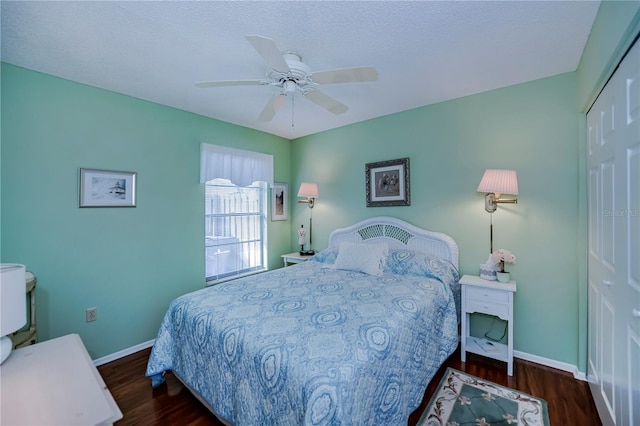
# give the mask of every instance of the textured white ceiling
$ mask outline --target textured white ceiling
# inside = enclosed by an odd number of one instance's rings
[[[576,70],[599,5],[599,1],[282,1],[210,1],[154,2],[1,1],[1,60],[12,64],[292,139],[310,134],[438,102]],[[282,51],[295,51],[313,71],[361,66],[375,66],[380,74],[377,82],[325,85],[320,89],[351,108],[337,117],[299,95],[288,99],[272,121],[263,124],[256,119],[275,89],[267,86],[196,88],[194,82],[208,80],[259,79],[265,76],[266,64],[244,37],[256,33],[273,39]]]

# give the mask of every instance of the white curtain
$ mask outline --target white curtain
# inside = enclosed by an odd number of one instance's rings
[[[201,146],[201,167],[200,182],[203,183],[216,178],[221,178],[228,179],[234,184],[238,186],[245,187],[250,185],[254,182],[260,181],[267,182],[271,188],[273,185],[273,156],[266,154],[220,146],[202,143]]]

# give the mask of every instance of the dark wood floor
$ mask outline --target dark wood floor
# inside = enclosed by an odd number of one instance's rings
[[[411,426],[416,424],[442,377],[447,366],[451,367],[502,385],[504,385],[547,400],[551,426],[577,425],[584,426],[601,426],[587,383],[574,379],[571,374],[522,360],[515,359],[514,375],[510,377],[506,375],[506,364],[471,354],[467,355],[467,363],[461,363],[459,349],[448,360],[438,372],[426,390],[422,405],[411,416],[408,423]],[[101,366],[98,369],[125,417],[115,425],[222,425],[171,373],[167,374],[165,384],[156,389],[152,389],[150,381],[144,375],[150,348]]]

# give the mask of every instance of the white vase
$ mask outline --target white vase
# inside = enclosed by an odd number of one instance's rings
[[[510,280],[510,273],[508,272],[496,272],[496,274],[498,282],[504,283],[508,283]]]

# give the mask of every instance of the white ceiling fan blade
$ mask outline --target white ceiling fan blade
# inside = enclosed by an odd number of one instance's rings
[[[283,53],[278,48],[273,40],[259,35],[247,35],[246,38],[250,42],[257,52],[261,55],[268,65],[269,69],[274,69],[279,72],[286,73],[290,71],[289,67],[283,57]]]
[[[315,83],[322,84],[361,82],[374,81],[378,79],[378,73],[375,67],[357,67],[353,68],[331,70],[316,72],[312,74],[312,79]]]
[[[261,80],[229,80],[225,81],[221,80],[222,81],[211,81],[199,82],[195,83],[196,88],[197,87],[203,88],[214,87],[238,86],[257,85],[267,84],[268,82]]]
[[[266,122],[271,121],[281,106],[282,106],[286,99],[286,95],[282,94],[277,94],[272,96],[265,106],[258,118],[259,121]]]
[[[317,90],[310,90],[304,94],[309,100],[326,109],[334,114],[338,115],[343,113],[347,111],[348,107],[329,96],[324,93]]]

